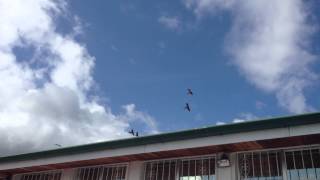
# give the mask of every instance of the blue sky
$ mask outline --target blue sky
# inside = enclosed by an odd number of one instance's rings
[[[318,111],[320,106],[319,85],[319,60],[320,46],[318,1],[266,0],[179,0],[175,1],[127,0],[92,1],[38,0],[27,2],[23,0],[0,1],[0,45],[0,141],[7,146],[0,147],[0,154],[12,154],[56,148],[55,144],[66,146],[130,137],[127,131],[132,128],[139,131],[141,135],[180,130],[271,117],[297,114]],[[193,111],[186,112],[183,105],[188,101]],[[194,96],[187,96],[187,88],[192,88]]]
[[[199,19],[190,11],[184,5],[181,1],[144,1],[111,1],[71,2],[72,11],[80,17],[84,22],[88,23],[82,40],[86,43],[91,54],[95,55],[97,64],[94,75],[103,94],[109,98],[109,102],[115,111],[119,111],[122,104],[133,103],[156,118],[161,130],[167,131],[213,125],[218,121],[230,122],[235,118],[242,118],[243,114],[251,114],[259,118],[292,114],[277,104],[277,100],[273,93],[268,93],[256,88],[242,76],[238,69],[234,66],[225,50],[226,37],[230,31],[232,18],[229,12],[218,12],[214,15]],[[158,21],[161,16],[176,17],[181,21],[178,29],[169,29]],[[320,105],[317,97],[317,85],[307,91],[308,102],[316,107]],[[192,109],[191,114],[183,111],[184,102],[190,102]],[[195,96],[188,97],[185,90],[190,87],[194,90]]]

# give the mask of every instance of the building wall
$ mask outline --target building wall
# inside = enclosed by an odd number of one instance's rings
[[[273,154],[277,156],[276,160],[282,161],[277,164],[277,168],[282,175],[280,174],[283,180],[300,179],[306,179],[311,180],[320,179],[320,145],[315,145],[317,146],[299,147],[284,149],[267,150],[252,152],[241,152],[228,154],[231,164],[229,167],[219,167],[215,166],[215,180],[243,180],[247,178],[256,179],[258,178],[252,178],[252,174],[254,175],[253,169],[255,168],[253,163],[256,156],[259,168],[256,173],[256,176],[268,177],[268,172],[271,179],[275,179],[274,174],[278,174],[274,170],[276,165],[273,164],[274,167],[270,167],[271,161],[275,160]],[[141,161],[134,161],[127,164],[126,180],[146,180],[144,174],[147,171],[145,166],[147,162]],[[63,169],[60,180],[78,180],[79,174],[78,169]],[[13,176],[13,180],[49,180],[51,179],[27,178],[21,178],[24,176],[20,174]],[[247,156],[249,164],[243,166],[248,169],[243,170],[240,160]],[[103,180],[101,177],[97,179],[93,176],[86,176],[86,178],[80,178],[80,180]],[[160,160],[156,160],[156,162],[161,161],[165,162],[166,161],[184,162],[183,158],[178,159]],[[157,178],[149,178],[152,180],[167,180],[163,174],[161,179]],[[220,158],[222,154],[217,154],[208,157],[215,157],[216,160]],[[196,156],[192,159],[203,159],[207,156]],[[121,180],[123,179],[111,178],[109,180]],[[240,171],[247,171],[244,176]],[[179,170],[175,169],[175,172],[181,173]],[[148,161],[149,163],[153,163],[155,161]],[[261,168],[261,175],[257,175],[259,173]],[[108,166],[118,166],[116,165],[105,165]],[[86,167],[82,167],[81,169],[86,169]],[[268,163],[265,164],[267,158]],[[175,179],[179,179],[176,175]],[[190,157],[185,159],[191,159]],[[265,161],[262,161],[263,157]],[[191,180],[195,180],[192,177]],[[289,168],[287,172],[287,167]]]

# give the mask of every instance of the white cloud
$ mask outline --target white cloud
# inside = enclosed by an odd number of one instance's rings
[[[78,27],[74,27],[74,31],[69,34],[58,33],[55,28],[55,21],[67,8],[65,1],[43,0],[31,0],[27,1],[21,0],[0,0],[0,120],[0,154],[3,155],[35,151],[51,148],[54,148],[54,144],[60,144],[64,146],[101,141],[124,137],[128,137],[127,129],[136,121],[141,122],[145,133],[157,133],[157,126],[153,117],[136,109],[134,104],[126,105],[122,113],[114,114],[109,106],[101,104],[101,97],[90,98],[95,83],[92,76],[92,72],[95,65],[95,58],[89,54],[84,44],[77,42],[73,36],[81,31],[80,23],[75,22]],[[32,58],[28,60],[19,59],[14,50],[16,48],[31,48],[35,49]],[[43,66],[34,66],[34,63],[41,63]]]
[[[159,23],[163,25],[167,28],[171,30],[179,30],[181,26],[181,22],[179,18],[175,16],[169,17],[171,16],[166,16],[162,15],[164,16],[160,16],[158,20]]]
[[[239,118],[232,119],[234,120],[231,122],[235,123],[237,123],[253,120],[257,120],[258,118],[258,117],[251,113],[242,113],[239,115]]]
[[[220,121],[216,122],[216,125],[225,125],[227,123],[225,122]]]
[[[248,81],[263,91],[275,94],[280,105],[284,108],[293,113],[300,113],[314,110],[311,106],[307,104],[304,92],[307,87],[318,77],[309,67],[316,57],[310,52],[309,47],[312,35],[315,31],[315,25],[308,22],[309,10],[305,1],[299,0],[291,1],[293,0],[257,0],[253,1],[243,0],[236,1],[230,0],[201,0],[197,1],[191,0],[184,0],[186,6],[199,16],[214,12],[220,9],[231,11],[233,19],[232,26],[227,39],[227,51],[231,56],[233,60],[233,64],[238,68]]]
[[[193,11],[197,16],[201,18],[203,16],[209,13],[210,14],[215,14],[217,11],[231,8],[235,2],[235,0],[183,0],[183,2],[186,7],[187,8]]]

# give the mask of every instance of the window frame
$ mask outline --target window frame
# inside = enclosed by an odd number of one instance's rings
[[[185,156],[181,157],[177,158],[178,157],[153,160],[144,161],[143,166],[143,174],[142,178],[143,180],[147,180],[149,178],[146,178],[146,171],[148,163],[159,163],[163,162],[164,163],[167,161],[172,162],[170,161],[174,161],[176,162],[175,167],[175,180],[179,180],[180,176],[181,172],[180,174],[181,163],[185,161],[200,160],[210,159],[214,160],[214,174],[217,178],[217,155],[215,154],[207,154],[209,155]],[[209,175],[210,173],[210,169],[209,170]],[[210,166],[208,167],[210,168]],[[157,180],[159,180],[158,178]]]

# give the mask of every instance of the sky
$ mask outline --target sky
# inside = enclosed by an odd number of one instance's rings
[[[0,156],[24,153],[56,148],[123,138],[132,138],[128,132],[132,128],[139,132],[140,136],[245,121],[319,111],[320,105],[319,86],[319,67],[320,41],[319,28],[320,14],[317,8],[320,4],[318,0],[175,0],[108,0],[77,1],[73,0],[0,0]],[[191,113],[184,110],[185,102],[191,105]],[[191,88],[194,96],[187,95],[187,88]]]

